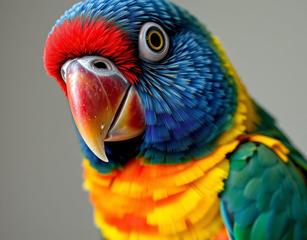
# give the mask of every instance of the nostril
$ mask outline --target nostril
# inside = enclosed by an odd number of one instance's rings
[[[94,61],[93,66],[96,68],[102,70],[109,70],[109,67],[108,66],[105,62],[99,61],[95,62]]]
[[[77,59],[77,61],[82,67],[91,72],[98,75],[109,75],[115,72],[116,72],[116,68],[113,63],[109,60],[103,57],[97,56],[84,56],[84,57]],[[66,71],[66,75],[68,74]]]

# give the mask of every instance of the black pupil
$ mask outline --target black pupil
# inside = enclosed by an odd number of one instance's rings
[[[161,43],[161,39],[159,35],[157,33],[153,33],[151,36],[151,42],[153,46],[157,48],[160,47]]]
[[[108,69],[108,67],[106,63],[102,62],[96,62],[93,64],[96,68],[101,69]]]

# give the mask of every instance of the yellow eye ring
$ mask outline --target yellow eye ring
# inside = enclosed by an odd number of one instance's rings
[[[148,30],[146,40],[150,49],[156,52],[161,52],[159,51],[163,50],[165,44],[165,40],[162,32],[157,28],[151,28],[153,29],[149,29],[149,32]]]
[[[140,30],[139,37],[138,45],[139,55],[142,60],[149,62],[156,62],[160,61],[166,57],[170,48],[170,39],[168,35],[163,28],[159,24],[152,22],[146,22],[148,23],[144,23]]]

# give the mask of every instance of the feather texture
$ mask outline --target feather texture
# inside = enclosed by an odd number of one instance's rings
[[[134,160],[122,171],[115,171],[107,175],[101,174],[91,167],[88,161],[84,161],[85,173],[85,187],[90,193],[91,199],[96,211],[95,217],[97,226],[101,229],[107,238],[118,239],[159,239],[210,239],[219,234],[223,227],[218,208],[219,202],[218,194],[223,188],[223,181],[227,178],[229,163],[225,156],[239,144],[238,140],[217,149],[208,157],[187,163],[168,166],[162,165],[148,165],[141,159]]]
[[[225,190],[222,196],[222,206],[224,214],[224,218],[233,239],[242,239],[246,240],[251,239],[304,239],[307,235],[307,211],[306,207],[307,197],[306,185],[302,175],[291,161],[286,163],[271,149],[264,145],[250,142],[241,145],[235,153],[230,156],[230,176],[226,183]]]
[[[142,102],[146,125],[144,133],[136,138],[125,141],[104,143],[109,163],[102,162],[90,149],[77,131],[84,158],[84,187],[88,191],[94,208],[96,225],[106,239],[125,240],[227,240],[227,233],[231,239],[271,239],[304,239],[307,234],[307,199],[306,180],[307,162],[277,127],[274,119],[251,99],[216,37],[185,10],[166,0],[88,0],[76,4],[59,19],[50,33],[46,43],[44,59],[47,72],[58,80],[65,93],[66,87],[60,73],[62,64],[69,59],[90,55],[98,55],[109,59],[135,88]],[[170,40],[170,48],[165,58],[158,62],[146,61],[138,56],[138,43],[141,26],[149,22],[159,24],[166,32]]]

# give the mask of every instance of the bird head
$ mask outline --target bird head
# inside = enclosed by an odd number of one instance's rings
[[[117,165],[139,156],[152,163],[178,163],[203,155],[210,150],[221,134],[231,127],[237,101],[236,86],[229,75],[213,42],[211,33],[184,9],[166,0],[88,0],[76,4],[58,20],[47,38],[44,54],[45,67],[48,74],[57,80],[67,98],[84,154],[97,165]]]

